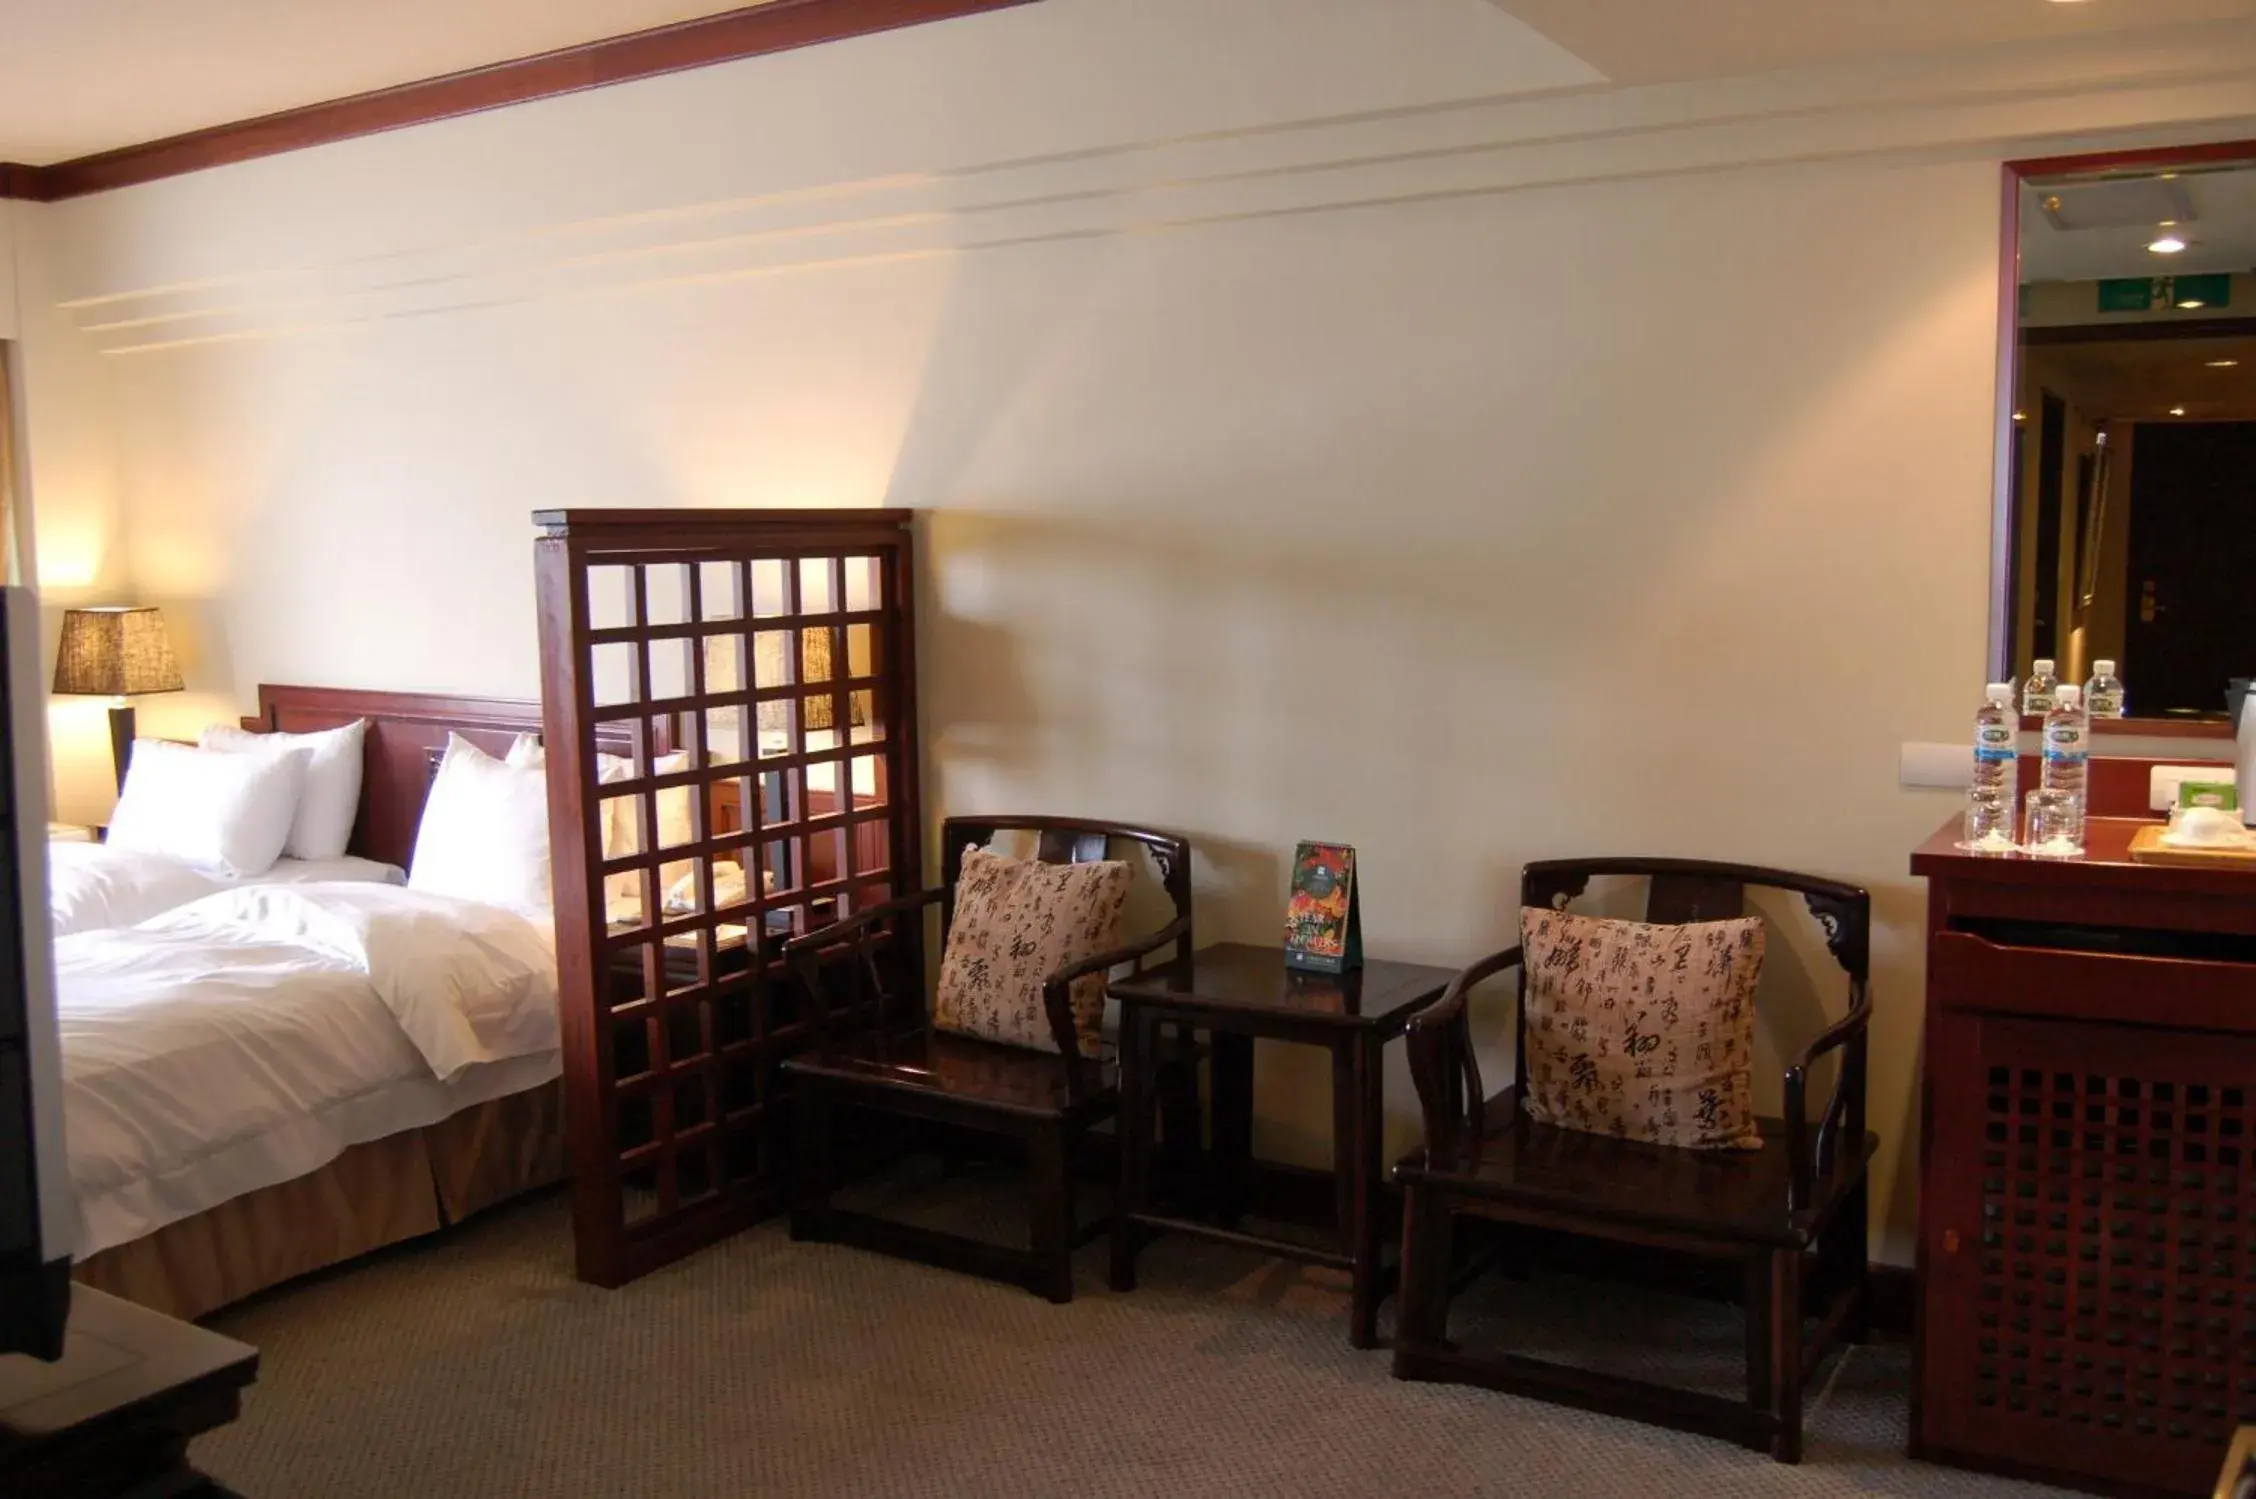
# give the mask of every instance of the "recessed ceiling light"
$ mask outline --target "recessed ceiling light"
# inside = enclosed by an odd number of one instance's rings
[[[2183,417],[2187,414],[2185,408],[2181,406],[2176,406],[2169,409],[2169,415],[2173,417]]]
[[[2238,367],[2240,360],[2232,358],[2223,358],[2206,362],[2206,367],[2213,369],[2226,369]]]
[[[2173,233],[2167,233],[2151,242],[2147,247],[2150,252],[2159,255],[2173,255],[2181,252],[2187,248],[2187,241]]]

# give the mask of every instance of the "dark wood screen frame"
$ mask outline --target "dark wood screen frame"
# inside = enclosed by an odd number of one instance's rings
[[[773,0],[761,4],[208,128],[42,166],[0,162],[0,198],[55,201],[386,131],[659,75],[1025,4],[1032,0]]]
[[[788,1198],[789,1112],[780,1063],[810,1040],[811,1015],[781,957],[785,940],[924,884],[916,700],[913,512],[902,510],[651,510],[539,511],[535,548],[577,1274],[596,1285],[618,1286],[774,1213]],[[657,766],[670,744],[634,745],[626,779],[602,780],[598,736],[625,726],[634,736],[663,722],[687,764]],[[687,839],[662,847],[661,796],[686,790]],[[616,569],[623,624],[598,617],[594,575]],[[623,808],[640,829],[631,848],[606,853],[604,830]],[[691,869],[688,910],[662,903],[668,864]],[[662,618],[652,583],[676,569],[678,614]],[[737,642],[731,677],[715,682],[714,640]],[[605,887],[608,879],[631,882],[629,914],[617,920]],[[761,738],[761,708],[774,706],[786,724],[773,746]],[[723,897],[719,877],[733,863],[743,875],[742,894]],[[712,752],[723,720],[740,736],[733,755]],[[681,677],[669,684],[653,666],[674,646]],[[763,666],[760,637],[781,634],[787,645]],[[781,591],[778,608],[761,604],[762,569]],[[817,766],[834,777],[827,805],[818,805]],[[858,790],[855,769],[867,760],[875,793]],[[828,579],[821,600],[805,596],[809,575]],[[599,683],[598,661],[607,659],[623,679]],[[727,604],[712,603],[715,580],[734,590]],[[822,872],[818,845],[837,862]]]
[[[2011,679],[2016,671],[2012,648],[2015,573],[2013,485],[2014,421],[2019,382],[2020,192],[2026,179],[2172,166],[2196,166],[2238,161],[2256,162],[2256,141],[2243,140],[2095,152],[2008,161],[2003,165],[1995,429],[1987,654],[1992,681]],[[2191,737],[2231,737],[2231,726],[2203,724],[2178,729]],[[2094,724],[2111,732],[2146,733],[2165,721],[2124,720],[2122,726]]]

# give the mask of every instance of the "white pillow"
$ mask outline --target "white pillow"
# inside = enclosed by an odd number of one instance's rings
[[[604,802],[602,827],[604,857],[608,860],[641,853],[641,814],[636,799],[620,795]],[[693,841],[692,788],[682,787],[656,792],[656,811],[660,850],[676,847]],[[639,906],[640,876],[631,870],[606,879],[606,904]],[[598,753],[599,786],[634,779],[632,758]],[[662,865],[659,876],[661,890],[669,890],[694,873],[695,860],[674,860]],[[691,756],[685,750],[658,757],[651,765],[651,776],[671,775],[689,768]]]
[[[600,814],[603,857],[608,861],[641,851],[639,809],[631,799],[620,797],[604,800]],[[692,788],[684,787],[660,791],[657,796],[660,848],[674,847],[693,841]],[[606,905],[613,910],[640,910],[640,876],[631,871],[605,878]],[[535,734],[519,733],[511,744],[506,761],[509,766],[545,769],[545,749]],[[598,785],[608,785],[634,778],[632,758],[598,752]],[[665,863],[660,872],[661,889],[683,887],[694,871],[694,860],[678,860]],[[685,750],[656,758],[650,771],[653,776],[675,774],[690,767],[690,755]]]
[[[606,798],[601,808],[603,856],[607,860],[641,852],[639,807],[627,797]],[[692,787],[679,787],[657,792],[658,836],[661,850],[693,841]],[[545,767],[545,749],[535,735],[522,733],[514,738],[506,762],[513,766]],[[598,785],[611,785],[634,778],[634,763],[631,757],[598,752]],[[651,766],[651,776],[672,775],[690,768],[689,752],[680,751],[658,757]],[[628,873],[609,877],[608,893],[615,899],[634,896],[639,882],[636,874]],[[670,861],[661,872],[661,880],[669,889],[691,870],[691,861]]]
[[[540,766],[514,766],[492,756],[453,733],[431,788],[420,823],[408,881],[409,888],[500,907],[543,921],[552,918],[553,903],[545,772]]]
[[[112,848],[164,855],[233,877],[263,874],[283,852],[300,801],[309,753],[301,748],[226,753],[162,740],[136,739],[127,777],[111,819],[107,843]]]
[[[363,745],[368,723],[363,719],[335,729],[302,734],[252,732],[231,726],[215,725],[204,729],[200,742],[205,749],[227,752],[266,751],[283,748],[303,748],[310,752],[304,784],[285,851],[293,858],[312,860],[335,859],[346,853],[357,818],[363,775]]]

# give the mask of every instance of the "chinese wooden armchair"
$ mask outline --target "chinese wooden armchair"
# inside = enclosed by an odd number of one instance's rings
[[[1081,1056],[1069,992],[1077,979],[1143,961],[1170,945],[1178,958],[1192,951],[1189,844],[1173,835],[1133,827],[1048,817],[963,817],[943,823],[943,884],[877,905],[786,945],[813,1005],[814,1045],[783,1064],[795,1094],[793,1237],[800,1240],[840,1242],[1015,1283],[1062,1303],[1073,1299],[1072,1252],[1104,1229],[1104,1220],[1081,1225],[1076,1214],[1074,1153],[1090,1126],[1116,1113],[1120,1096],[1113,1062]],[[899,994],[879,956],[885,948],[923,950],[925,913],[938,909],[943,947],[954,922],[956,893],[967,847],[988,845],[1001,833],[1032,834],[1043,863],[1088,863],[1142,846],[1156,868],[1175,915],[1157,931],[1059,968],[1044,984],[1044,1012],[1058,1049],[1055,1054],[937,1030],[916,962],[893,965],[893,972],[915,975],[919,993]],[[848,1107],[1023,1141],[1031,1166],[1030,1248],[1025,1252],[833,1205],[840,1184],[836,1115]]]
[[[1427,1138],[1396,1170],[1405,1192],[1403,1259],[1394,1371],[1399,1378],[1466,1382],[1737,1440],[1786,1462],[1800,1461],[1803,1383],[1834,1344],[1863,1340],[1868,1317],[1868,1164],[1878,1141],[1865,1131],[1869,898],[1862,889],[1776,870],[1684,860],[1602,859],[1531,863],[1523,874],[1523,906],[1563,910],[1597,876],[1648,878],[1646,921],[1670,924],[1740,917],[1750,885],[1797,894],[1822,926],[1829,951],[1848,979],[1849,1010],[1798,1054],[1784,1072],[1782,1120],[1759,1120],[1760,1150],[1688,1150],[1562,1128],[1532,1120],[1518,1104],[1527,1087],[1525,977],[1518,946],[1466,968],[1440,1002],[1411,1023],[1407,1042]],[[1448,1305],[1458,1285],[1453,1232],[1462,1217],[1567,1234],[1740,1265],[1745,1293],[1746,1396],[1743,1402],[1513,1354],[1465,1350],[1447,1339]],[[1485,1098],[1467,1019],[1466,991],[1509,970],[1519,970],[1514,1084]],[[1837,1082],[1813,1129],[1806,1115],[1807,1075],[1819,1056],[1839,1052]],[[1814,1330],[1804,1337],[1805,1291],[1820,1293]]]

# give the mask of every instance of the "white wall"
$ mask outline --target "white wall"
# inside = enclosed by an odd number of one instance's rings
[[[1908,1259],[1922,896],[1905,859],[1953,800],[1895,786],[1899,741],[1958,738],[1983,674],[2000,160],[2057,131],[2247,135],[2249,39],[2240,32],[1621,93],[1567,89],[1586,74],[1477,0],[1048,2],[1018,11],[589,94],[57,205],[38,300],[78,331],[37,347],[32,379],[85,417],[34,450],[42,535],[102,531],[105,454],[122,514],[96,571],[178,611],[194,692],[142,708],[158,730],[241,710],[261,680],[520,694],[536,690],[528,511],[568,505],[909,505],[927,511],[924,684],[931,809],[1068,809],[1182,828],[1195,840],[1205,937],[1274,938],[1291,844],[1316,835],[1359,844],[1373,951],[1453,964],[1508,941],[1518,864],[1575,851],[1707,855],[1798,867],[1871,885],[1879,915],[1875,1101],[1887,1256]],[[1320,1160],[1327,1098],[1312,1059],[1263,1061],[1262,1147]],[[1808,933],[1773,961],[1789,1040],[1816,1029]],[[1389,1094],[1403,1136],[1414,1102],[1398,1070]]]
[[[49,205],[0,201],[0,226],[6,229],[7,308],[0,312],[0,330],[19,341],[23,384],[17,392],[34,519],[32,548],[47,626],[47,657],[51,662],[62,608],[123,601],[130,593],[111,406],[110,361],[78,331],[60,282],[76,251],[56,210]],[[56,817],[92,823],[105,817],[115,790],[105,700],[72,697],[48,701]]]

